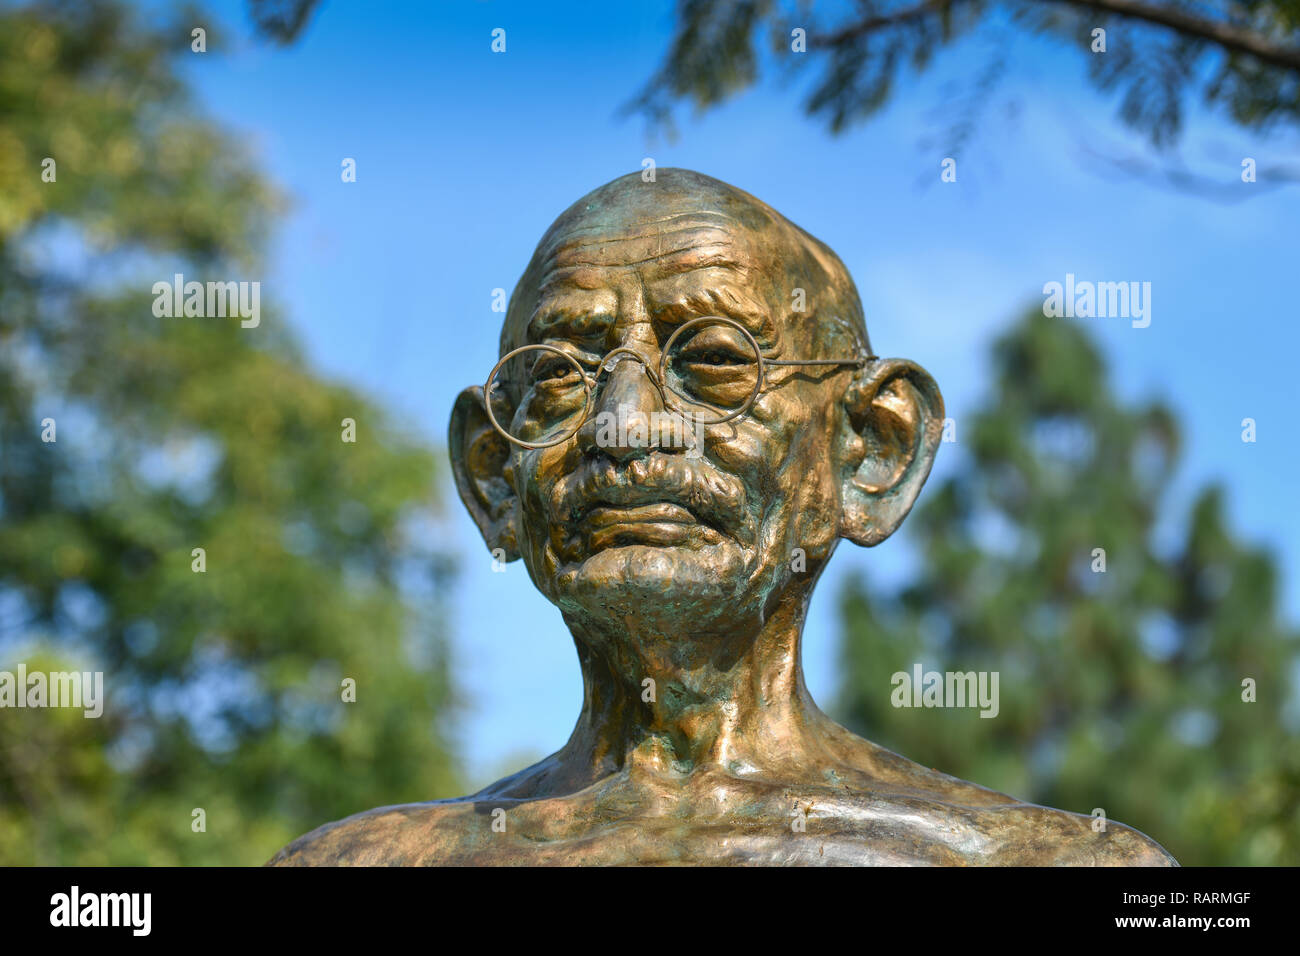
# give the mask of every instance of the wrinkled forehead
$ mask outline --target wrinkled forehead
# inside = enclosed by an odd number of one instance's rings
[[[649,266],[651,271],[681,272],[707,265],[712,259],[735,264],[755,260],[757,249],[749,228],[719,213],[693,212],[619,224],[611,228],[595,224],[579,223],[550,235],[536,257],[543,274],[541,289],[553,282],[574,277],[581,280],[583,271]]]
[[[503,350],[555,334],[595,334],[633,306],[654,319],[673,323],[700,314],[725,314],[748,326],[760,338],[772,338],[779,318],[772,306],[782,258],[775,251],[785,238],[778,222],[761,209],[750,207],[667,210],[633,205],[629,208],[603,206],[566,213],[544,237],[514,295],[502,338]]]

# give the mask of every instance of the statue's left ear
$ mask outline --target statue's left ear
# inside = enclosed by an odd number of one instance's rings
[[[909,512],[930,471],[942,435],[944,414],[943,399],[933,378],[917,364],[902,359],[875,359],[857,376],[843,397],[846,411],[844,432],[846,471],[842,487],[841,536],[862,546],[875,546],[894,532]]]

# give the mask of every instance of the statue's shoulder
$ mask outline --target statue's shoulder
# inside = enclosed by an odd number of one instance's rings
[[[356,866],[427,865],[439,861],[428,858],[435,855],[441,842],[437,834],[455,825],[454,820],[474,811],[473,805],[459,799],[389,806],[369,810],[322,826],[289,843],[268,862],[267,866]]]
[[[321,826],[288,844],[266,864],[270,866],[423,866],[482,862],[501,847],[487,841],[493,812],[500,813],[500,807],[513,806],[532,795],[539,783],[553,771],[554,759],[549,758],[467,796],[426,802],[379,807]]]
[[[1013,859],[1008,862],[1018,865],[1145,867],[1175,867],[1179,865],[1174,857],[1157,842],[1139,831],[1122,823],[1034,805],[1023,804],[1027,809],[1023,832],[1023,859]]]
[[[924,833],[938,834],[940,841],[969,863],[988,865],[1067,866],[1179,866],[1175,858],[1158,843],[1132,827],[1107,819],[1033,804],[915,763],[876,744],[867,744],[869,750],[859,752],[876,781],[883,781],[887,801],[896,802],[903,817],[914,821],[922,833],[914,833],[900,821],[897,826],[910,842],[925,843]],[[880,785],[872,788],[879,795]]]
[[[1029,803],[953,778],[947,778],[948,790],[938,799],[947,802],[955,820],[962,820],[971,846],[980,847],[972,861],[984,864],[1025,866],[1178,866],[1176,859],[1158,843],[1136,829],[1115,821]]]

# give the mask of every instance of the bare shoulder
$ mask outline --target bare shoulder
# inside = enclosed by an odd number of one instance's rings
[[[907,809],[923,832],[907,836],[924,844],[924,834],[933,834],[939,842],[948,844],[965,862],[980,865],[1061,866],[1179,866],[1175,858],[1158,843],[1136,829],[1114,821],[1028,803],[1008,795],[926,767],[879,746],[854,737],[856,765],[869,769],[870,790],[886,790],[886,801]]]
[[[436,834],[476,811],[475,806],[461,799],[375,808],[322,826],[293,841],[278,852],[266,865],[271,866],[367,866],[424,865],[437,862],[428,858],[440,843]]]
[[[1089,816],[1041,807],[1027,805],[1034,811],[1023,839],[1024,865],[1135,867],[1173,867],[1179,865],[1174,857],[1157,842],[1134,828],[1112,821],[1102,823]]]
[[[548,758],[468,796],[426,802],[380,807],[323,825],[286,845],[265,865],[272,866],[416,866],[476,864],[489,861],[500,847],[488,842],[493,813],[500,813],[503,806],[515,807],[532,795],[542,782],[549,782],[554,772],[554,759]]]

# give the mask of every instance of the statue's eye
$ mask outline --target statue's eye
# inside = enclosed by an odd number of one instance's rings
[[[549,385],[566,384],[571,380],[575,382],[578,378],[578,374],[572,363],[559,356],[551,355],[540,359],[533,367],[531,375],[532,379],[535,383]]]
[[[666,385],[680,397],[688,402],[698,402],[724,409],[738,408],[753,394],[759,380],[759,358],[756,349],[740,330],[722,322],[706,323],[685,341],[674,341],[667,356]]]
[[[729,348],[712,347],[696,348],[688,347],[682,355],[685,361],[695,365],[722,367],[746,364],[750,358]]]
[[[670,358],[681,366],[703,372],[711,370],[726,371],[752,363],[756,357],[751,346],[736,329],[719,323],[704,325],[699,331],[674,345]]]

